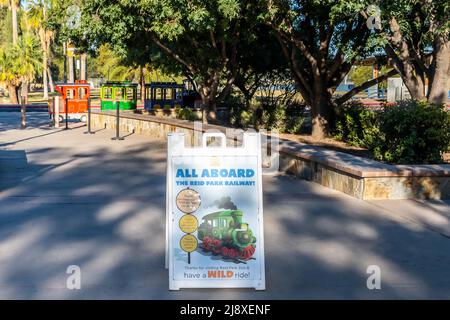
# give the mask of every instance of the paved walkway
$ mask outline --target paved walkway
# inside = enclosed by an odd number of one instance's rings
[[[450,298],[450,201],[379,201],[365,202],[315,184],[284,175],[264,177],[264,189],[267,291],[263,292],[248,290],[194,290],[168,291],[168,272],[164,269],[165,143],[144,136],[130,135],[123,141],[111,141],[112,130],[100,130],[94,135],[83,135],[86,128],[74,123],[69,131],[49,128],[46,114],[29,113],[31,128],[18,131],[19,113],[2,112],[0,116],[0,298],[46,299],[85,298],[151,299],[156,298],[191,299],[228,298],[233,299],[294,298],[446,298]],[[66,290],[66,267],[73,264],[80,265],[82,272],[82,290]],[[382,290],[368,290],[366,286],[366,267],[373,264],[380,265],[382,274]]]

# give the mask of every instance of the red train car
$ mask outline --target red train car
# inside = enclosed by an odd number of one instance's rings
[[[59,109],[59,118],[62,122],[65,118],[67,108],[68,119],[77,119],[85,123],[87,118],[86,114],[88,109],[88,100],[90,97],[90,85],[84,80],[76,80],[75,83],[69,83],[57,84],[55,87],[56,91],[61,94],[60,98]]]

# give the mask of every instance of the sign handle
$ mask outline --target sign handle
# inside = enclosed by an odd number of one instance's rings
[[[212,133],[204,133],[202,136],[202,145],[204,148],[208,147],[207,144],[208,138],[220,138],[221,143],[220,146],[221,148],[225,148],[226,146],[226,137],[224,133],[218,132],[214,132]]]

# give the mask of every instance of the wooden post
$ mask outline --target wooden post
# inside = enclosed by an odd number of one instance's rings
[[[21,127],[22,129],[26,128],[26,108],[28,92],[28,85],[27,83],[23,83],[21,89]]]
[[[89,97],[87,101],[88,105],[88,109],[87,126],[88,130],[85,132],[83,133],[86,134],[95,134],[95,132],[91,131],[91,100]]]
[[[49,97],[47,101],[48,101],[48,105],[49,117],[51,121],[49,125],[51,128],[54,124],[54,101],[53,97]]]
[[[115,140],[124,140],[124,138],[122,137],[120,137],[120,131],[119,133],[120,127],[120,116],[119,107],[120,103],[119,101],[115,101],[116,109],[116,136],[110,139]]]
[[[65,118],[65,129],[63,130],[67,130],[69,129],[68,122],[69,118],[68,113],[68,99],[67,96],[64,102]]]
[[[54,117],[54,124],[55,128],[58,128],[59,126],[59,114],[60,98],[59,96],[55,96],[54,99],[54,113],[53,111]]]
[[[25,99],[23,98],[21,102],[21,127],[22,129],[26,128],[26,108]]]

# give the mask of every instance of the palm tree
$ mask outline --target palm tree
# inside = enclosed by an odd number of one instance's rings
[[[18,11],[20,8],[21,4],[21,0],[0,0],[0,6],[4,6],[8,7],[11,11],[12,15],[12,35],[13,45],[16,45],[18,41],[18,22],[17,15]]]
[[[13,46],[8,46],[4,48],[0,48],[0,82],[4,84],[9,92],[10,96],[11,102],[15,104],[19,104],[18,95],[19,88],[24,85],[28,85],[35,77],[37,73],[41,71],[42,64],[41,66],[39,47],[34,37],[29,34],[24,34],[19,40],[17,44]]]
[[[40,40],[42,53],[42,74],[44,94],[44,99],[48,99],[49,83],[51,88],[51,91],[53,91],[53,83],[50,70],[51,60],[50,54],[51,52],[50,47],[52,42],[54,38],[54,33],[51,29],[46,28],[45,23],[47,19],[47,13],[51,7],[53,1],[49,0],[37,0],[30,2],[27,12],[28,21],[30,28],[34,30],[38,35]]]
[[[98,56],[94,59],[97,70],[101,77],[114,81],[124,81],[126,80],[140,83],[141,87],[141,99],[143,99],[145,90],[144,84],[147,82],[156,81],[181,81],[183,77],[178,77],[174,75],[166,74],[161,70],[154,68],[151,64],[139,65],[136,64],[130,65],[126,63],[124,58],[114,52],[112,48],[108,45],[101,45],[98,51]]]
[[[18,91],[20,87],[21,83],[21,78],[16,74],[17,64],[17,58],[12,46],[4,49],[0,47],[0,83],[4,84],[9,93],[11,103],[15,104],[19,104],[18,97]]]

